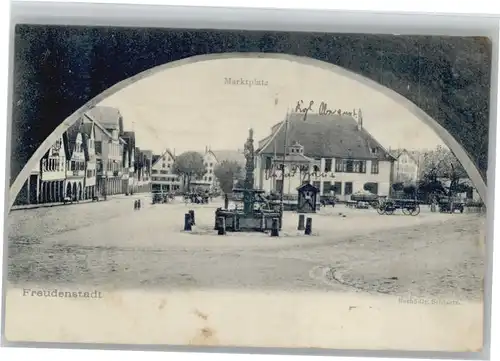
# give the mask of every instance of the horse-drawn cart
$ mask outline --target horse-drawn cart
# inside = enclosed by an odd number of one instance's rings
[[[376,207],[378,214],[383,215],[392,215],[397,209],[401,209],[403,214],[406,215],[417,216],[420,212],[420,206],[417,200],[413,199],[386,199],[379,202],[378,206]]]

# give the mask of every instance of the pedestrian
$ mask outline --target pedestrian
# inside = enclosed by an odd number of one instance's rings
[[[136,199],[134,202],[134,210],[137,210],[138,208],[138,204]]]
[[[137,201],[137,209],[140,210],[141,208],[141,202],[139,198]]]

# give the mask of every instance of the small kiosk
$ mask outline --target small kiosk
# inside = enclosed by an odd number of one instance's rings
[[[316,213],[317,205],[317,197],[320,190],[309,183],[307,183],[297,188],[298,196],[297,213]]]

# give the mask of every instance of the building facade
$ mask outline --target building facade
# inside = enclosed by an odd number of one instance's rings
[[[137,182],[137,177],[134,166],[135,162],[135,132],[124,132],[122,138],[126,143],[124,148],[123,163],[123,179],[122,183],[123,193],[127,194],[131,194],[136,192]]]
[[[37,195],[37,203],[62,202],[65,196],[67,158],[70,152],[67,148],[67,142],[64,141],[64,135],[58,139],[41,160],[38,167],[39,171],[39,179]],[[35,181],[34,173],[30,177],[30,182],[31,194],[33,194],[33,189]]]
[[[163,154],[157,157],[154,157],[155,159],[152,165],[151,178],[151,188],[152,192],[157,192],[161,193],[168,192],[177,192],[181,190],[182,182],[180,176],[173,173],[173,167],[175,159],[175,155],[171,151],[167,149]]]
[[[93,121],[86,120],[84,119],[82,130],[83,141],[85,160],[85,168],[84,191],[83,199],[91,199],[95,196],[97,196],[96,184],[97,170],[97,156],[95,146],[95,125]]]
[[[96,147],[100,152],[100,157],[97,168],[99,172],[97,182],[99,183],[98,187],[102,195],[108,196],[109,195],[122,194],[123,153],[125,142],[120,136],[123,132],[123,119],[118,109],[110,107],[100,106],[96,106],[87,112],[87,117],[95,123],[96,127]]]
[[[334,195],[341,200],[348,200],[352,194],[363,190],[366,184],[370,183],[372,191],[382,196],[388,196],[394,176],[394,159],[363,126],[362,117],[332,114],[325,115],[315,114],[291,113],[286,120],[272,127],[271,134],[261,141],[256,152],[255,182],[257,187],[267,191],[294,195],[301,184],[310,183],[319,189],[321,195]]]
[[[66,197],[76,201],[84,199],[84,189],[86,165],[85,155],[83,147],[83,140],[82,133],[78,131],[74,139],[70,144],[71,156],[67,162],[66,181]]]
[[[214,174],[214,170],[218,163],[218,160],[214,152],[212,152],[207,146],[203,155],[202,153],[205,170],[205,174],[195,179],[191,180],[190,186],[192,190],[207,191],[213,192],[218,190],[218,182]]]
[[[419,163],[418,159],[407,150],[403,149],[392,154],[396,160],[395,163],[395,182],[413,182],[417,181],[419,174]]]

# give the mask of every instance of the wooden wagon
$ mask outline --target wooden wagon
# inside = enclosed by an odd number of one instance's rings
[[[388,198],[388,199],[380,201],[377,207],[376,207],[378,214],[383,215],[392,215],[396,210],[401,209],[403,214],[413,216],[417,216],[420,212],[420,207],[419,202],[415,199],[394,199]]]

